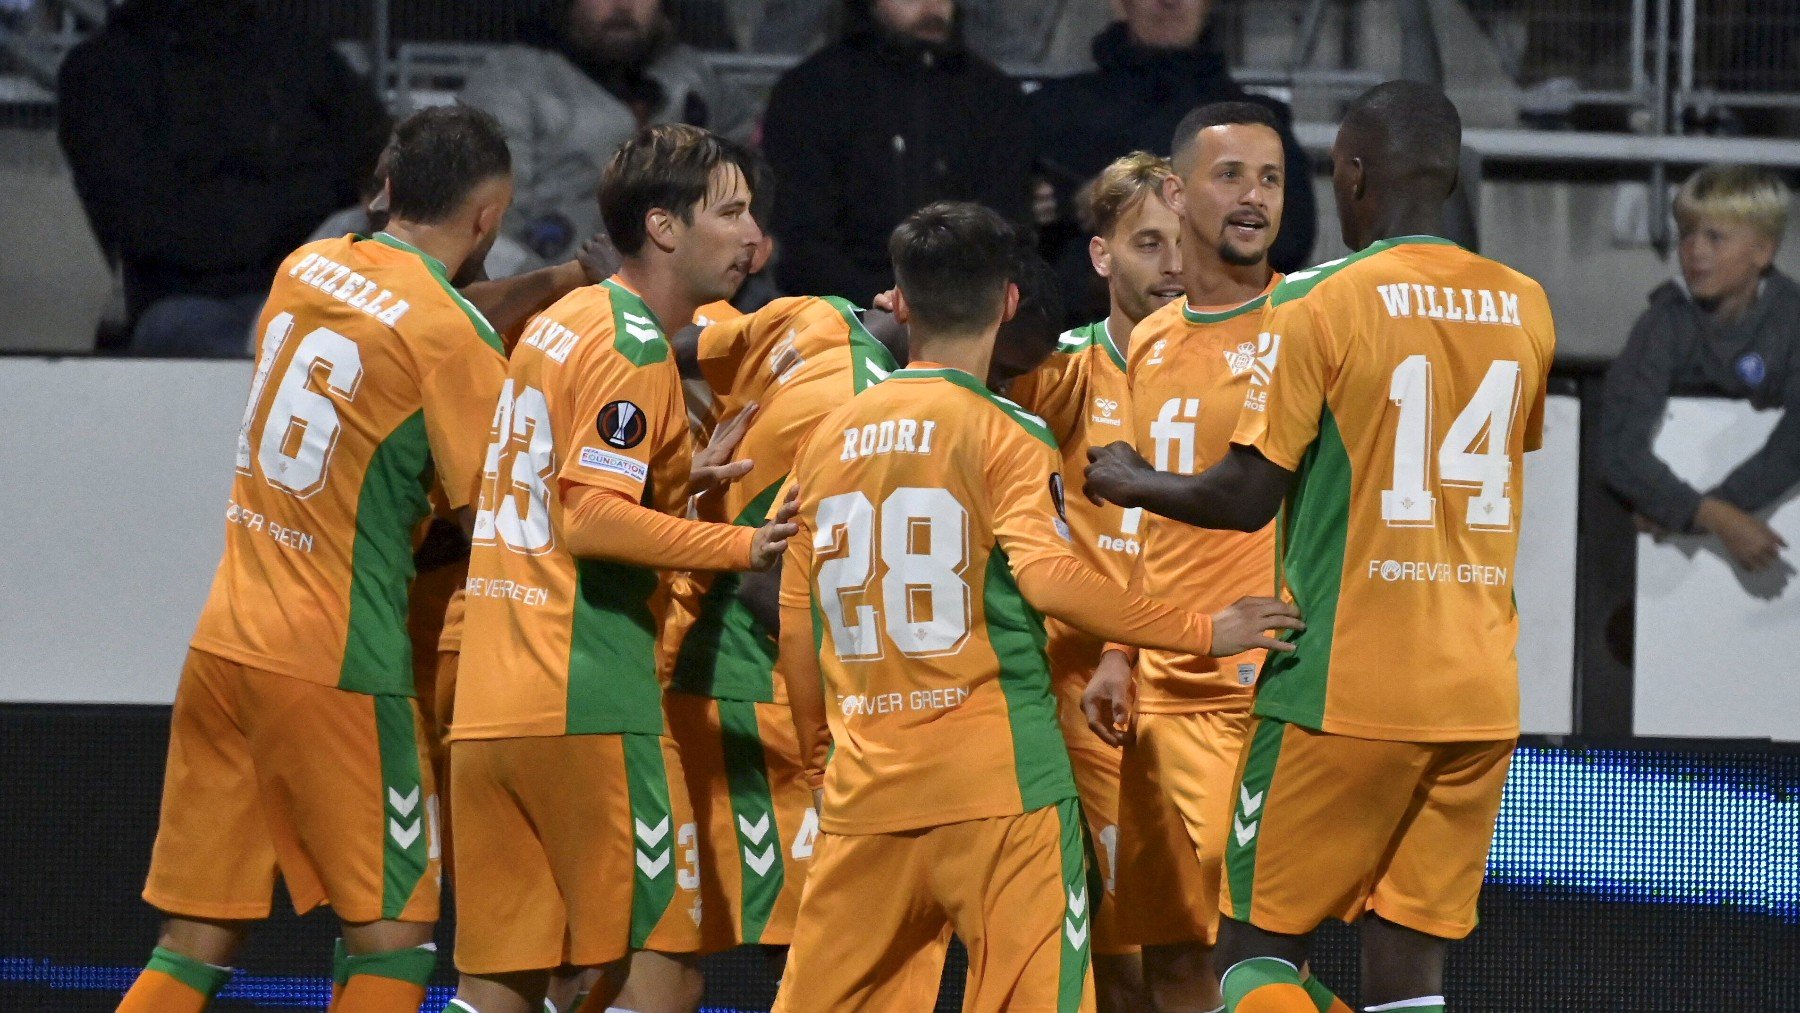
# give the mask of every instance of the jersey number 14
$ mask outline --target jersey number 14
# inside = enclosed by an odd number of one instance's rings
[[[1467,404],[1451,424],[1435,457],[1441,485],[1473,488],[1464,519],[1468,527],[1479,530],[1511,530],[1514,510],[1507,491],[1514,463],[1508,449],[1519,402],[1521,370],[1518,361],[1495,360]],[[1382,518],[1389,526],[1430,526],[1435,523],[1436,497],[1431,493],[1429,442],[1433,401],[1431,363],[1427,356],[1415,354],[1402,361],[1391,377],[1389,399],[1400,408],[1394,447],[1392,485],[1381,493]]]

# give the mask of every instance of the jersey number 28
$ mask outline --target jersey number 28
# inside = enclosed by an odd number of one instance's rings
[[[827,497],[819,504],[813,548],[816,556],[824,557],[816,576],[821,606],[841,661],[872,661],[886,654],[882,633],[908,658],[954,655],[966,641],[972,621],[972,592],[962,575],[970,560],[968,511],[947,489],[936,487],[901,487],[892,491],[877,510],[865,494],[854,492]],[[886,608],[878,607],[872,594],[878,557],[881,565],[879,600]],[[847,608],[846,597],[861,594],[863,602]]]

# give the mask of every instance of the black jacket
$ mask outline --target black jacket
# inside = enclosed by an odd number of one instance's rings
[[[328,45],[275,18],[260,17],[242,0],[137,0],[115,9],[105,30],[71,50],[59,74],[59,134],[76,187],[103,248],[122,259],[132,316],[163,295],[184,294],[225,297],[267,290],[274,268],[332,212],[357,202],[359,186],[373,166],[387,136],[388,120],[370,87]]]
[[[976,200],[1012,220],[1025,221],[1028,210],[1029,136],[1023,96],[1017,85],[994,67],[957,45],[933,49],[892,41],[873,27],[863,26],[789,71],[774,85],[764,121],[763,148],[778,181],[772,228],[780,242],[776,278],[787,293],[840,296],[862,303],[893,284],[886,244],[894,227],[910,212],[939,199]]]
[[[1680,284],[1671,281],[1651,291],[1649,307],[1634,325],[1626,346],[1606,373],[1601,437],[1604,480],[1638,512],[1671,531],[1688,531],[1703,494],[1718,497],[1746,511],[1755,512],[1777,501],[1800,481],[1800,285],[1779,272],[1770,272],[1755,303],[1736,321],[1722,327],[1695,303]],[[1714,489],[1704,494],[1681,479],[1653,453],[1653,442],[1662,423],[1669,396],[1706,395],[1745,399],[1758,409],[1782,408],[1785,412],[1763,447],[1752,452]]]
[[[1275,112],[1286,150],[1286,182],[1283,222],[1269,259],[1278,271],[1291,272],[1307,266],[1317,232],[1317,204],[1313,192],[1310,162],[1293,133],[1287,105],[1246,91],[1231,78],[1223,57],[1202,42],[1186,49],[1155,49],[1132,43],[1123,22],[1117,22],[1095,37],[1092,50],[1098,69],[1045,83],[1030,96],[1030,110],[1040,162],[1064,199],[1069,197],[1113,160],[1136,149],[1167,155],[1179,120],[1197,106],[1218,100],[1251,100],[1267,105]]]

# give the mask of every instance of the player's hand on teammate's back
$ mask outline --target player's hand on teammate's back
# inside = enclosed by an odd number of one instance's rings
[[[1135,714],[1135,690],[1130,663],[1124,654],[1117,651],[1106,651],[1102,656],[1083,694],[1082,705],[1089,726],[1102,741],[1114,747],[1119,747],[1132,740]]]
[[[1090,448],[1088,452],[1089,463],[1084,473],[1084,495],[1097,506],[1109,502],[1128,507],[1136,505],[1130,501],[1134,482],[1141,475],[1154,472],[1150,464],[1142,458],[1131,444],[1121,441],[1116,441],[1103,447]]]
[[[1215,657],[1227,657],[1260,648],[1280,652],[1290,652],[1295,649],[1293,644],[1279,640],[1268,634],[1272,630],[1304,630],[1305,626],[1295,606],[1289,602],[1274,598],[1247,596],[1213,614],[1213,642],[1210,654]]]
[[[622,258],[608,235],[602,232],[592,236],[581,245],[576,254],[576,260],[580,265],[589,284],[600,284],[617,272],[622,262]]]
[[[718,486],[728,484],[751,471],[755,462],[749,459],[731,461],[732,456],[759,411],[760,405],[752,402],[741,411],[719,424],[707,446],[693,456],[690,468],[689,493],[693,495],[704,493]]]
[[[798,487],[792,487],[772,518],[756,530],[752,543],[750,569],[758,571],[768,570],[779,562],[786,550],[788,539],[798,532],[798,526],[792,521],[798,510]]]

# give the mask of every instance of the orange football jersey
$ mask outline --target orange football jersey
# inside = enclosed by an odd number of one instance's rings
[[[370,240],[348,235],[302,246],[279,267],[261,319],[257,363],[239,437],[224,556],[192,642],[195,648],[253,667],[368,694],[414,694],[407,618],[414,532],[429,511],[428,494],[435,479],[452,509],[470,504],[480,481],[483,433],[506,370],[499,339],[479,312],[454,290],[440,261],[382,232]]]
[[[1261,310],[1280,275],[1274,275],[1268,290],[1239,306],[1197,310],[1179,299],[1158,309],[1134,329],[1128,376],[1133,398],[1134,442],[1138,451],[1160,471],[1198,475],[1225,456],[1252,373]],[[1274,594],[1274,525],[1253,533],[1206,530],[1147,513],[1141,522],[1143,550],[1137,561],[1136,584],[1147,597],[1212,613],[1247,595]],[[1148,713],[1174,713],[1247,706],[1264,651],[1258,650],[1220,659],[1147,649],[1139,654],[1137,669],[1138,707]]]
[[[1061,470],[1077,483],[1086,466],[1088,448],[1132,438],[1130,424],[1132,406],[1126,375],[1126,358],[1110,335],[1106,319],[1064,333],[1052,355],[1037,369],[1013,381],[1007,396],[1043,419],[1061,447]],[[1072,495],[1067,504],[1068,520],[1076,555],[1122,587],[1127,583],[1140,542],[1138,536],[1143,512],[1107,504],[1097,507],[1083,495]],[[1046,619],[1052,672],[1064,697],[1076,702],[1104,647],[1102,641],[1053,619]]]
[[[1308,627],[1291,638],[1297,650],[1271,658],[1258,689],[1256,713],[1336,734],[1408,741],[1498,740],[1518,733],[1517,624],[1513,577],[1523,503],[1523,453],[1540,446],[1547,377],[1554,351],[1554,324],[1543,291],[1531,278],[1433,236],[1380,241],[1355,255],[1289,276],[1270,298],[1244,409],[1233,439],[1298,474],[1281,521],[1281,574]]]
[[[699,336],[699,366],[715,398],[720,418],[728,418],[755,402],[760,412],[732,457],[755,465],[747,475],[697,500],[698,519],[756,527],[766,522],[802,440],[825,415],[897,368],[890,352],[863,327],[855,306],[834,297],[779,298],[754,313],[707,326]],[[779,649],[773,631],[765,630],[736,596],[741,579],[733,573],[688,575],[676,581],[672,616],[692,615],[692,623],[672,621],[665,628],[673,687],[686,692],[723,699],[775,702],[786,696],[773,674]]]
[[[833,750],[825,775],[821,828],[834,833],[882,833],[1027,812],[1075,796],[1076,791],[1051,692],[1041,617],[1020,594],[1013,572],[1044,556],[1072,557],[1060,511],[1062,491],[1055,440],[1039,420],[960,370],[918,364],[898,371],[823,419],[803,444],[792,479],[800,489],[800,533],[790,540],[781,589],[784,609],[812,609]]]
[[[599,733],[662,734],[661,688],[656,676],[654,646],[667,596],[656,569],[573,556],[560,537],[569,487],[580,485],[618,492],[654,510],[677,516],[685,514],[692,449],[676,365],[659,324],[639,297],[616,279],[570,293],[532,321],[512,357],[505,386],[495,409],[464,603],[464,646],[459,670],[452,739]]]

